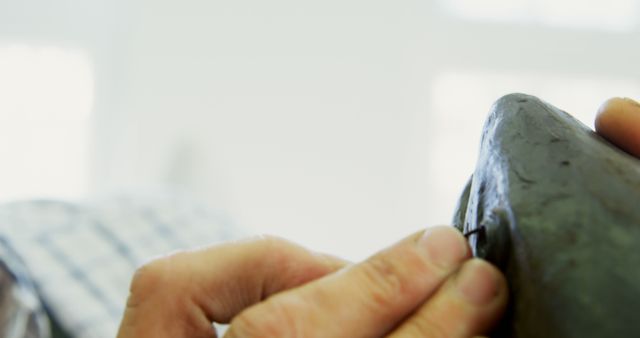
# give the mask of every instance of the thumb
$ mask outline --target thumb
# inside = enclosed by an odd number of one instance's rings
[[[470,255],[470,251],[462,235],[452,227],[435,227],[423,232],[415,234],[362,262],[294,289],[280,293],[244,311],[234,318],[225,337],[379,337],[385,335],[437,291],[440,286]]]

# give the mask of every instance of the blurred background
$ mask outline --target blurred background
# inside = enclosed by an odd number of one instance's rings
[[[638,97],[640,90],[639,0],[411,0],[237,1],[93,0],[0,0],[0,202],[37,198],[80,199],[122,191],[179,191],[189,193],[228,213],[229,217],[249,232],[277,234],[310,247],[357,260],[409,233],[429,225],[449,223],[458,196],[474,167],[483,121],[493,101],[506,93],[521,92],[537,95],[590,125],[600,103],[612,96]]]

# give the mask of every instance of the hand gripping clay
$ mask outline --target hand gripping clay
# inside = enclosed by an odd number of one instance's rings
[[[534,97],[521,94],[511,94],[500,99],[494,104],[484,127],[479,158],[474,174],[464,190],[454,217],[454,225],[466,234],[475,255],[484,258],[498,266],[506,276],[510,290],[510,303],[504,318],[491,337],[625,337],[640,336],[640,161],[615,147],[566,113]]]

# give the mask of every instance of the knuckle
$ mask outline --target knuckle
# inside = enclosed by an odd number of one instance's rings
[[[155,291],[163,287],[167,284],[173,273],[171,268],[172,262],[175,258],[171,256],[155,259],[143,265],[136,270],[132,278],[130,286],[130,293],[129,302],[135,304],[128,304],[130,305],[134,305],[143,301],[152,296]]]
[[[288,244],[289,242],[285,239],[278,236],[273,235],[269,234],[263,234],[258,236],[254,237],[254,240],[258,243],[259,243],[266,248],[278,247],[282,245],[283,244]]]
[[[184,275],[183,271],[178,270],[185,254],[183,251],[150,261],[137,269],[133,276],[130,288],[130,294],[126,306],[128,310],[135,311],[153,316],[160,313],[171,314],[173,320],[180,323],[180,329],[190,333],[189,336],[210,336],[213,331],[211,324],[208,320],[204,320],[199,311],[195,311],[197,307],[190,292],[185,286]]]
[[[133,276],[131,285],[130,290],[132,294],[139,294],[147,290],[152,289],[160,283],[164,278],[165,270],[163,261],[159,260],[155,260],[150,262],[143,265],[136,270]]]
[[[298,250],[298,246],[289,241],[280,237],[272,235],[262,235],[256,238],[257,244],[261,253],[261,257],[270,261],[272,265],[281,266],[286,266],[291,259],[297,256]]]
[[[264,256],[281,256],[293,245],[290,242],[280,237],[272,235],[262,234],[264,235],[256,236],[254,240],[257,246]]]

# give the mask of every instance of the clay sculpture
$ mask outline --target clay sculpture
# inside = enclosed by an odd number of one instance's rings
[[[465,233],[475,255],[484,258],[498,266],[506,276],[510,290],[510,303],[504,318],[491,337],[625,337],[640,336],[640,189],[640,161],[615,147],[566,113],[535,97],[522,94],[510,94],[498,100],[492,108],[483,130],[480,153],[476,168],[460,199],[454,218],[454,225]]]

